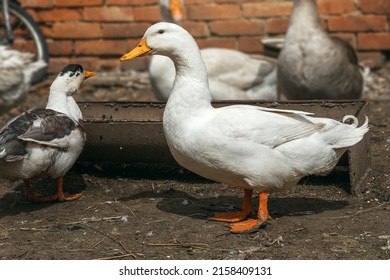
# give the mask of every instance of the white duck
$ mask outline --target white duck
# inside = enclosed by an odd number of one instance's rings
[[[30,87],[32,77],[35,72],[47,66],[43,60],[33,62],[33,55],[29,53],[25,53],[15,50],[10,49],[5,46],[0,46],[0,114],[5,112],[21,103],[25,99]]]
[[[368,118],[362,126],[357,127],[357,119],[353,116],[347,116],[343,119],[353,119],[352,126],[331,119],[310,117],[310,113],[288,110],[278,110],[246,105],[237,105],[215,108],[211,105],[211,95],[207,80],[207,71],[196,42],[188,32],[179,26],[171,23],[157,23],[149,28],[140,42],[134,49],[121,57],[122,61],[149,54],[164,55],[172,58],[176,69],[176,78],[163,115],[163,126],[166,139],[172,155],[180,165],[206,178],[245,189],[245,196],[241,211],[234,213],[216,213],[213,220],[235,222],[231,226],[232,232],[244,232],[257,227],[269,218],[267,206],[268,193],[282,190],[296,184],[302,177],[312,174],[325,174],[331,171],[347,148],[359,142],[368,130]],[[243,221],[252,211],[250,201],[253,190],[259,192],[259,209],[257,219],[250,219]]]
[[[80,110],[72,96],[79,88],[82,82],[87,78],[95,75],[95,72],[84,71],[81,65],[75,64],[70,64],[63,69],[51,85],[49,97],[46,109],[32,109],[11,120],[7,125],[0,130],[0,177],[12,180],[24,179],[26,195],[33,200],[44,201],[50,201],[54,200],[63,201],[73,200],[80,197],[81,193],[69,195],[63,193],[63,175],[71,168],[82,151],[85,141],[85,134],[81,125],[82,115]],[[58,178],[57,194],[44,196],[33,192],[30,186],[30,179],[42,176],[49,176],[53,178]]]
[[[209,83],[213,100],[242,100],[255,99],[276,100],[276,60],[256,58],[240,51],[220,48],[206,48],[201,50],[201,54],[207,68]],[[153,56],[149,66],[149,74],[153,91],[155,95],[160,101],[167,101],[171,91],[175,75],[175,69],[171,60],[164,56]],[[182,0],[160,0],[160,4],[161,18],[166,22],[179,22],[183,15],[183,7]]]
[[[331,37],[322,29],[316,7],[316,0],[294,0],[294,6],[284,44],[278,59],[278,70],[277,74],[278,94],[282,97],[289,99],[358,99],[362,96],[364,85],[364,76],[368,76],[359,65],[356,53],[352,47],[346,42],[338,38]]]

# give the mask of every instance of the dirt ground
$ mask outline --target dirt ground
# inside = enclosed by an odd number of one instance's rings
[[[326,177],[304,179],[296,188],[270,196],[269,207],[273,220],[256,232],[245,234],[230,234],[225,223],[208,221],[213,211],[231,210],[240,206],[243,194],[242,190],[206,180],[175,166],[154,166],[108,165],[78,162],[65,178],[65,190],[71,193],[83,191],[83,195],[79,200],[63,203],[38,203],[27,200],[24,196],[22,182],[11,183],[0,179],[0,259],[235,259],[390,259],[390,249],[390,62],[385,67],[374,73],[366,98],[370,104],[370,111],[372,174],[362,193],[355,196],[348,193],[348,173],[336,172]],[[153,100],[146,73],[132,73],[128,77],[117,79],[110,75],[88,80],[77,99],[81,101],[138,100]],[[25,103],[20,106],[19,110],[45,105],[48,89],[53,77],[49,78],[32,89]],[[32,186],[35,191],[50,193],[55,191],[55,182],[48,180],[37,180]],[[4,124],[13,114],[0,116],[0,125]],[[257,199],[253,198],[253,208],[257,209]]]

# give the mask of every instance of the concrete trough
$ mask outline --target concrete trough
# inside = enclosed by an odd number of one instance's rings
[[[163,134],[162,119],[165,103],[161,102],[103,103],[79,103],[85,120],[85,128],[87,135],[87,141],[86,146],[80,158],[81,161],[94,162],[173,164],[176,163],[170,153]],[[237,104],[246,104],[274,108],[306,111],[314,113],[317,117],[328,117],[341,121],[344,115],[353,115],[357,117],[361,125],[364,121],[364,116],[369,115],[368,103],[361,101],[300,101],[278,102],[243,101],[222,101],[212,103],[216,107]],[[350,181],[350,192],[356,194],[360,192],[361,187],[365,183],[370,171],[369,134],[368,132],[362,141],[349,149],[345,156],[341,159],[338,165],[348,167]]]

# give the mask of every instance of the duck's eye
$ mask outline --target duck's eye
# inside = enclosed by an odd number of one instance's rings
[[[162,30],[161,28],[158,32],[159,34],[163,34],[164,32],[163,28]]]

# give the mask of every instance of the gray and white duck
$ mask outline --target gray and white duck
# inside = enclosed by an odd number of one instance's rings
[[[31,84],[31,80],[34,73],[47,66],[46,61],[40,60],[33,62],[33,55],[30,53],[21,52],[17,50],[10,49],[5,46],[0,46],[0,114],[4,113],[18,105],[25,100]]]
[[[278,93],[279,97],[291,100],[314,100],[325,99],[340,100],[359,99],[362,97],[364,86],[364,78],[367,74],[361,66],[359,66],[357,55],[352,46],[342,39],[330,36],[327,32],[322,29],[319,16],[317,10],[316,0],[294,0],[294,4],[284,45],[278,58],[278,66],[277,77]]]
[[[85,71],[80,64],[70,64],[63,69],[52,83],[46,108],[39,108],[28,110],[10,121],[0,131],[0,177],[11,181],[24,180],[26,194],[30,199],[40,201],[65,201],[77,199],[82,195],[79,193],[69,195],[63,192],[63,177],[72,167],[82,151],[85,143],[86,138],[81,121],[83,116],[73,96],[77,91],[84,80],[95,75],[95,72]],[[57,194],[43,195],[33,192],[30,185],[30,180],[39,177],[49,177],[57,179]]]
[[[272,100],[276,100],[276,60],[269,58],[252,56],[240,51],[222,48],[205,48],[200,51],[207,70],[209,85],[213,100],[251,100],[255,99]],[[172,61],[168,58],[164,56],[152,56],[149,66],[149,74],[154,95],[161,101],[167,101],[172,88],[175,76],[175,69]],[[184,15],[184,6],[182,0],[159,0],[160,9],[162,22],[179,23]]]

